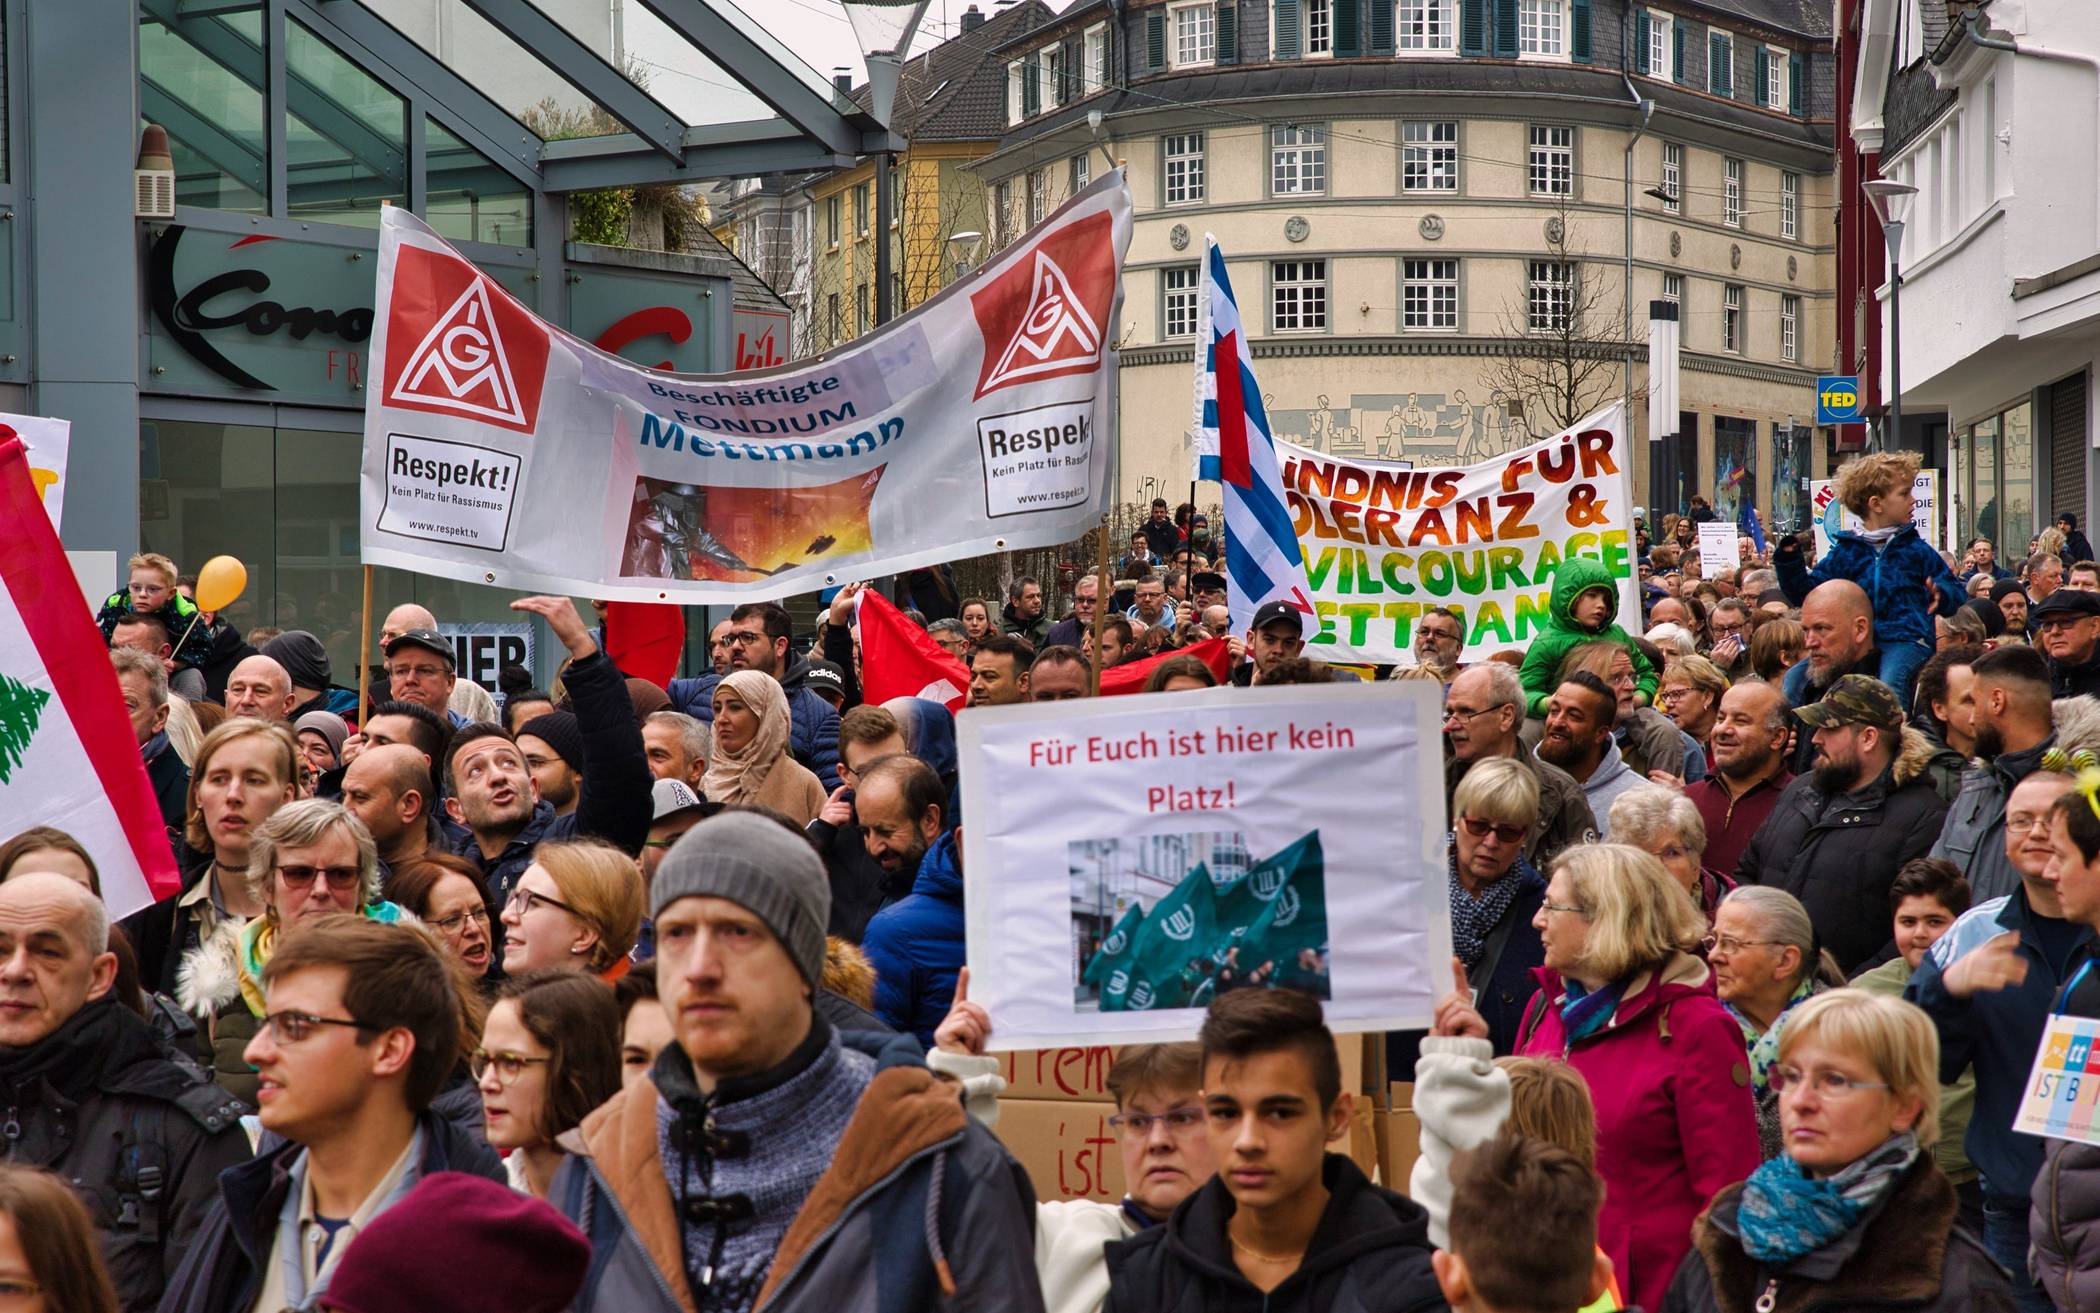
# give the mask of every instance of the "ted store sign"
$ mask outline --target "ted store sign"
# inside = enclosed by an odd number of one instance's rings
[[[368,358],[375,313],[375,251],[257,234],[240,235],[174,224],[155,230],[145,252],[148,306],[148,389],[179,392],[268,392],[273,400],[363,404],[365,388],[381,386]],[[602,348],[649,367],[694,371],[720,370],[732,362],[715,360],[701,289],[729,296],[729,284],[721,279],[593,266],[576,266],[567,327]],[[763,310],[736,311],[738,369],[784,363],[788,356],[788,317]],[[454,393],[502,402],[510,392],[498,376],[473,380],[472,353],[455,340],[423,362],[422,393],[449,377]],[[482,270],[527,305],[539,310],[539,287],[528,268],[489,265]],[[457,307],[461,322],[470,322],[480,305]]]

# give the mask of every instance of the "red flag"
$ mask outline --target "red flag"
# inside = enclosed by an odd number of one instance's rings
[[[1201,661],[1222,684],[1228,681],[1230,674],[1230,659],[1228,641],[1220,637],[1137,661],[1114,666],[1101,674],[1100,695],[1107,696],[1140,693],[1153,670],[1165,661],[1180,657],[1193,657]]]
[[[927,632],[909,620],[877,590],[870,589],[859,593],[859,619],[864,702],[876,705],[899,696],[926,698],[956,711],[964,705],[970,678],[966,665],[943,649]]]
[[[179,890],[180,881],[153,789],[142,761],[107,649],[31,479],[23,443],[11,431],[0,434],[0,525],[9,526],[0,533],[0,827],[11,833],[42,824],[62,829],[85,845],[100,873],[102,898],[114,920]]]
[[[686,630],[684,610],[676,604],[614,602],[608,603],[605,620],[606,654],[623,674],[666,687],[676,676]]]

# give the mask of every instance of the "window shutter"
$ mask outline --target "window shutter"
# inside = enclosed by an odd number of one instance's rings
[[[1672,75],[1675,81],[1681,84],[1688,81],[1686,46],[1687,23],[1682,19],[1674,19],[1673,24],[1673,64]]]
[[[1592,30],[1592,0],[1572,0],[1570,49],[1571,57],[1576,62],[1590,62],[1593,57]]]
[[[1753,100],[1759,106],[1766,106],[1770,63],[1769,51],[1761,46],[1755,50]]]
[[[1279,59],[1295,59],[1300,57],[1301,51],[1300,5],[1298,0],[1274,0],[1274,38],[1275,57]]]
[[[1798,117],[1805,117],[1805,64],[1802,56],[1795,54],[1788,56],[1789,113]]]
[[[1482,56],[1488,53],[1489,40],[1488,31],[1488,0],[1460,0],[1461,7],[1460,22],[1460,50],[1463,55]]]
[[[1041,74],[1038,57],[1030,54],[1023,61],[1023,106],[1024,116],[1031,116],[1039,112],[1041,105]]]
[[[1165,40],[1166,16],[1164,10],[1154,9],[1146,13],[1147,69],[1155,71],[1165,67]]]
[[[1217,0],[1215,20],[1215,62],[1222,65],[1236,63],[1238,58],[1237,13],[1237,0]]]
[[[1654,72],[1649,66],[1649,56],[1650,16],[1644,8],[1638,8],[1634,11],[1635,53],[1635,65],[1636,71],[1646,74]]]
[[[1519,33],[1518,0],[1495,0],[1495,54],[1501,58],[1516,58],[1519,53],[1520,40]]]
[[[1732,96],[1732,76],[1730,43],[1726,34],[1713,31],[1710,35],[1708,88],[1712,93],[1724,96]]]
[[[1369,53],[1373,55],[1393,55],[1396,51],[1395,18],[1394,0],[1369,0],[1370,7],[1369,38]]]
[[[1332,0],[1333,47],[1336,57],[1352,57],[1362,54],[1359,0]]]

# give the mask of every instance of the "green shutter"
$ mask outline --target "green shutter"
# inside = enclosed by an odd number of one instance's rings
[[[1767,91],[1770,68],[1770,55],[1768,50],[1761,46],[1755,49],[1753,101],[1760,106],[1765,106],[1767,102]]]
[[[1460,0],[1461,6],[1460,21],[1460,52],[1465,55],[1482,56],[1488,54],[1489,40],[1488,0]]]
[[[1570,51],[1572,60],[1579,62],[1590,62],[1593,57],[1592,28],[1592,9],[1591,0],[1573,0],[1571,11],[1571,30]]]
[[[1788,58],[1789,104],[1788,109],[1790,114],[1799,117],[1805,116],[1805,65],[1803,57],[1797,54],[1790,54]]]
[[[1295,59],[1300,57],[1301,49],[1299,0],[1274,0],[1273,17],[1273,39],[1275,59]]]
[[[1163,9],[1154,9],[1146,13],[1147,70],[1156,71],[1165,68],[1165,35],[1166,15]]]
[[[1370,4],[1370,54],[1375,55],[1391,55],[1396,53],[1395,14],[1394,0],[1369,0]]]
[[[1636,8],[1634,19],[1635,51],[1635,70],[1645,74],[1655,72],[1649,66],[1649,54],[1650,16],[1644,8]]]
[[[1723,96],[1732,96],[1732,52],[1729,37],[1722,32],[1710,32],[1707,88],[1711,93]]]
[[[1336,57],[1352,57],[1362,54],[1359,0],[1332,0],[1333,50]],[[1373,0],[1377,3],[1389,3],[1389,0]]]
[[[1495,53],[1497,57],[1512,59],[1518,56],[1520,46],[1518,0],[1495,0]]]
[[[1041,81],[1038,55],[1032,54],[1023,59],[1023,89],[1022,104],[1024,116],[1032,116],[1041,111]]]
[[[1238,60],[1237,11],[1237,0],[1218,0],[1216,7],[1215,38],[1215,62],[1220,65],[1235,64]]]
[[[1671,74],[1675,82],[1682,84],[1687,83],[1688,75],[1686,49],[1687,23],[1682,19],[1674,19],[1673,24],[1673,66]]]

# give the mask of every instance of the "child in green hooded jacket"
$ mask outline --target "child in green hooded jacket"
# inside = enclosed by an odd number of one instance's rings
[[[1528,716],[1543,718],[1551,696],[1559,684],[1560,666],[1567,653],[1582,642],[1605,639],[1624,647],[1632,659],[1636,681],[1636,700],[1644,705],[1652,703],[1660,675],[1628,633],[1614,622],[1619,601],[1618,583],[1601,562],[1581,557],[1568,557],[1561,562],[1555,572],[1549,619],[1532,641],[1520,670]]]

